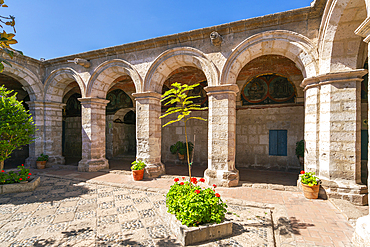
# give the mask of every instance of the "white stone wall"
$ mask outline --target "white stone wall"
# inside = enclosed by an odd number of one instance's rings
[[[300,166],[299,161],[295,154],[296,142],[302,140],[304,135],[304,107],[300,105],[296,106],[287,106],[265,107],[261,106],[258,108],[240,109],[236,111],[236,167],[244,167],[254,169],[259,169],[282,170],[286,171],[293,170],[299,170]],[[273,156],[269,155],[269,130],[287,130],[287,156]]]

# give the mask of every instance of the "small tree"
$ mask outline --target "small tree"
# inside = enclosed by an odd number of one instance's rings
[[[30,143],[35,139],[35,126],[32,118],[30,114],[25,109],[21,102],[16,99],[16,92],[12,96],[13,90],[7,90],[4,86],[0,86],[0,171],[3,170],[4,162],[10,155],[15,149],[20,149],[21,147]]]
[[[2,30],[2,32],[0,32],[0,49],[4,52],[12,59],[14,55],[14,52],[18,53],[22,55],[24,54],[20,51],[16,50],[9,46],[17,43],[17,40],[16,40],[12,38],[16,35],[12,33],[7,33],[2,25],[3,23],[5,26],[9,26],[13,29],[14,33],[16,33],[15,26],[15,17],[10,15],[8,17],[0,15],[0,27]],[[3,72],[4,68],[4,63],[10,66],[12,66],[9,62],[4,59],[0,57],[0,73]],[[0,0],[0,7],[8,7],[4,2],[4,0]]]
[[[186,142],[187,154],[189,154],[189,148],[187,134],[187,126],[186,124],[188,120],[193,119],[197,119],[207,121],[206,119],[199,117],[191,117],[190,115],[192,111],[196,111],[208,109],[208,107],[202,107],[198,104],[194,104],[193,99],[201,97],[202,96],[188,96],[187,92],[195,88],[201,84],[186,85],[186,84],[181,85],[180,83],[171,84],[172,88],[163,94],[161,102],[166,101],[165,105],[175,105],[166,110],[164,115],[160,116],[160,119],[170,115],[177,114],[177,119],[168,122],[161,127],[164,127],[173,123],[181,121],[184,122],[185,130],[185,136]],[[189,176],[191,180],[191,169],[192,163],[190,163],[189,155],[187,155],[187,159],[189,171]]]

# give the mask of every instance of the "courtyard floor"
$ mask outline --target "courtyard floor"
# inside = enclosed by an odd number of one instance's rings
[[[1,194],[0,199],[0,246],[180,246],[170,231],[167,223],[163,222],[158,212],[158,207],[166,201],[164,195],[173,183],[174,175],[166,175],[156,179],[146,179],[142,181],[133,181],[131,176],[124,170],[111,170],[86,173],[71,169],[59,170],[48,168],[44,170],[33,170],[32,173],[41,176],[41,184],[35,191],[15,194]],[[297,192],[292,182],[295,178],[290,178],[289,173],[270,173],[246,170],[240,174],[244,180],[236,188],[217,188],[223,199],[227,201],[230,210],[241,216],[227,215],[228,219],[233,219],[233,233],[231,237],[197,245],[200,246],[351,246],[351,240],[354,229],[343,213],[330,200],[309,200],[304,198],[301,192]],[[181,166],[173,166],[173,170],[185,169]],[[193,174],[200,175],[196,168]],[[362,207],[365,213],[368,207]],[[171,173],[169,168],[167,173]]]

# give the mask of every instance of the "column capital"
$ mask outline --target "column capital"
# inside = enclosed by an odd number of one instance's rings
[[[223,84],[225,85],[212,86],[208,86],[204,88],[208,95],[217,94],[230,93],[234,93],[235,95],[239,92],[239,88],[238,85],[234,84]]]
[[[42,107],[44,106],[44,102],[42,101],[26,101],[25,103],[30,107]]]
[[[370,17],[367,17],[360,25],[355,31],[355,34],[360,36],[363,37],[364,37],[364,42],[369,43],[370,41]]]
[[[59,102],[45,101],[44,103],[43,101],[44,107],[48,107],[61,108],[61,109],[67,105],[64,103]]]
[[[106,105],[111,101],[109,100],[108,100],[100,98],[87,97],[85,98],[78,98],[78,99],[81,103],[82,104],[97,104]]]
[[[142,98],[152,98],[161,99],[161,94],[160,94],[156,92],[149,91],[149,92],[134,93],[131,95],[137,99]]]
[[[317,76],[304,79],[300,86],[305,89],[304,90],[304,91],[312,87],[315,87],[327,84],[338,83],[344,83],[346,82],[355,80],[356,81],[363,81],[362,77],[368,73],[369,72],[365,69],[358,69],[354,70],[338,72],[334,72],[323,74]]]

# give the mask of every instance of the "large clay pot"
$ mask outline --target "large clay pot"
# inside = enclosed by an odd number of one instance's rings
[[[316,199],[318,198],[319,190],[320,185],[319,184],[311,186],[309,186],[305,184],[301,183],[303,192],[305,197],[308,199]]]
[[[185,159],[185,155],[183,154],[178,153],[178,156],[179,160],[184,160]]]
[[[144,169],[140,170],[132,170],[133,177],[135,181],[138,181],[143,179],[144,171]]]
[[[47,161],[36,161],[37,167],[37,169],[44,169]]]

